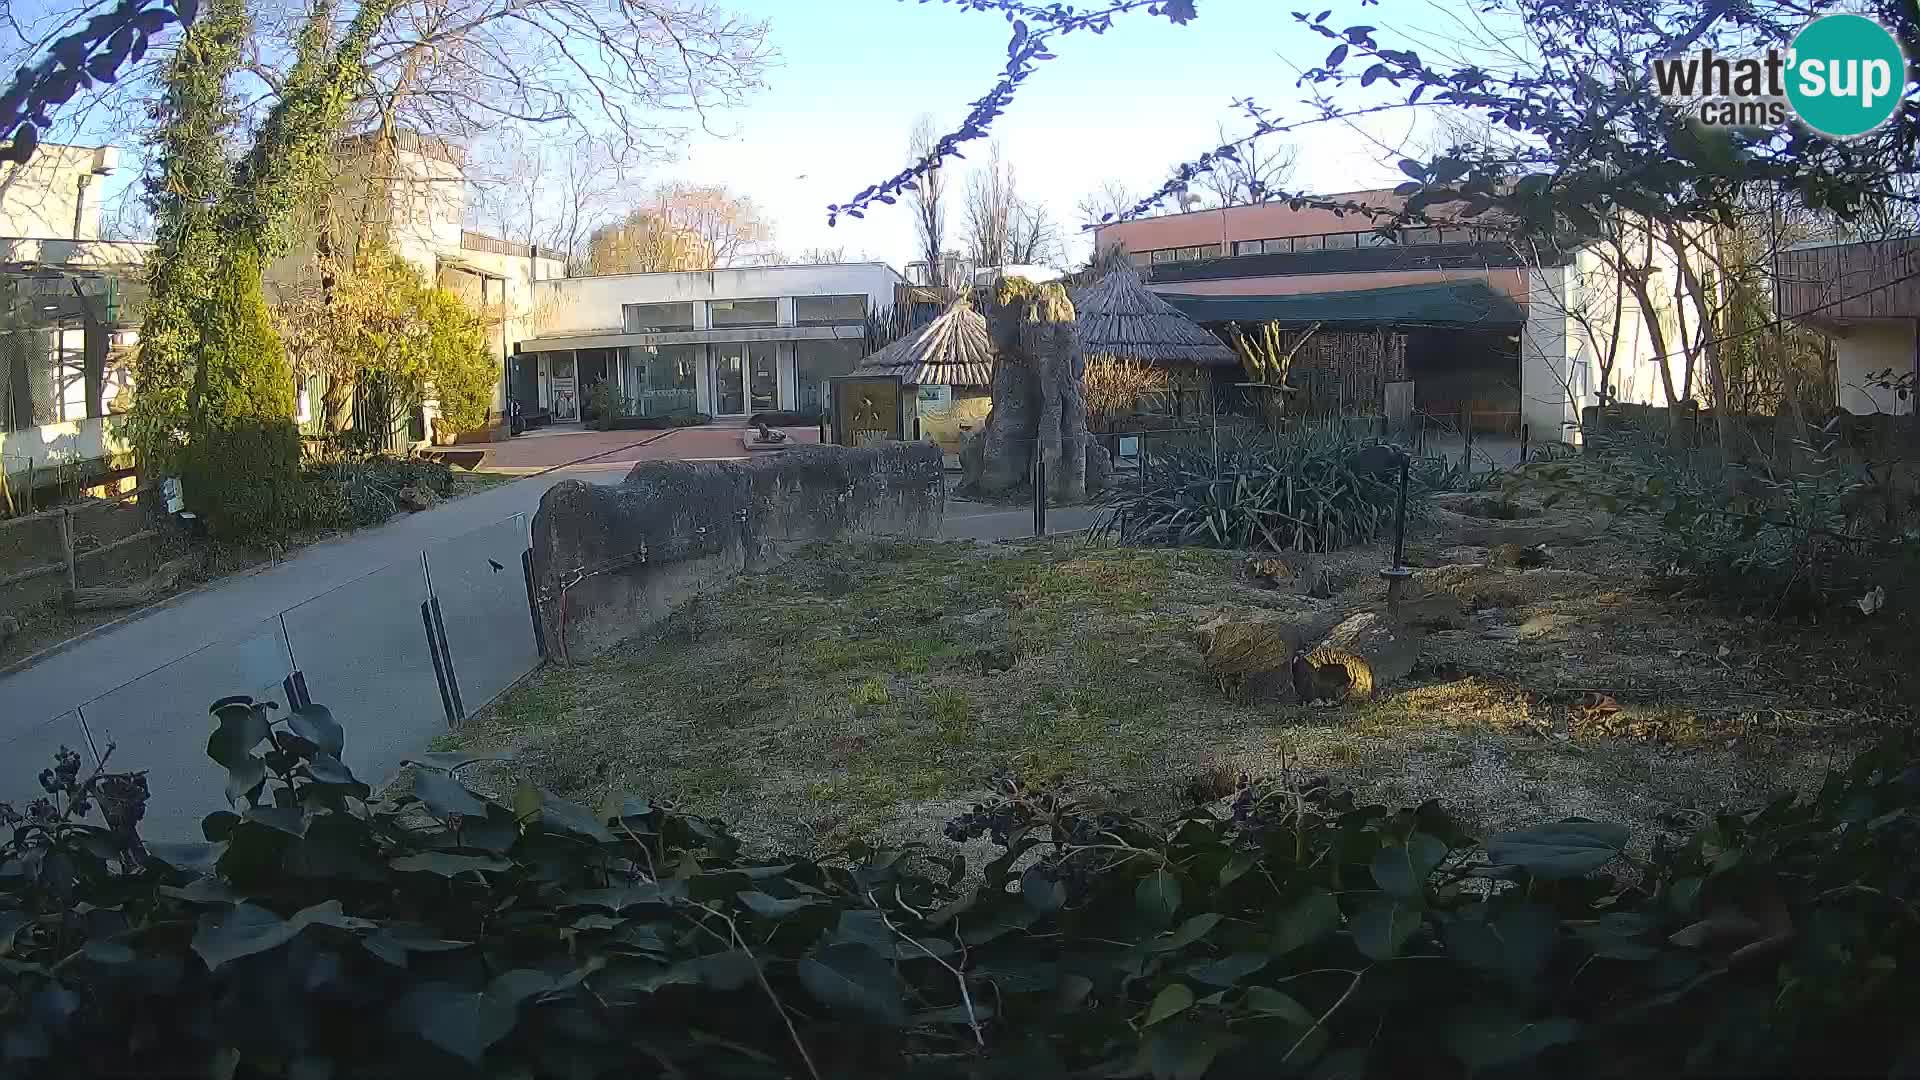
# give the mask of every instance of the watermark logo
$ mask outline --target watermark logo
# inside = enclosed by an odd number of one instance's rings
[[[1812,130],[1837,139],[1864,135],[1887,121],[1899,107],[1906,80],[1906,61],[1895,36],[1870,18],[1851,14],[1832,14],[1815,19],[1802,28],[1787,49],[1770,48],[1758,56],[1719,56],[1710,48],[1652,62],[1655,89],[1667,100],[1686,103],[1691,113],[1710,126],[1778,127],[1795,115]]]

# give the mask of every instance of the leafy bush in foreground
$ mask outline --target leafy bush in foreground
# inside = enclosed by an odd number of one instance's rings
[[[1144,484],[1119,484],[1102,527],[1116,532],[1126,543],[1320,552],[1371,542],[1392,531],[1398,493],[1397,473],[1361,473],[1352,466],[1352,455],[1377,441],[1319,432],[1268,439],[1251,438],[1226,449],[1158,449],[1147,460]],[[1409,490],[1409,513],[1417,512],[1426,488],[1415,484]]]
[[[623,1077],[1460,1076],[1478,1072],[1636,1077],[1678,1073],[1889,1074],[1920,1063],[1908,1016],[1917,986],[1920,771],[1892,748],[1863,757],[1813,795],[1714,819],[1685,845],[1633,860],[1618,826],[1574,820],[1472,842],[1435,804],[1392,813],[1327,788],[1242,785],[1225,820],[1203,810],[1155,825],[1011,781],[948,828],[957,839],[989,834],[1002,853],[976,870],[923,848],[851,851],[845,862],[746,859],[721,825],[635,798],[592,811],[523,785],[510,806],[478,795],[458,779],[469,758],[429,754],[398,799],[378,804],[340,759],[344,734],[323,707],[280,718],[243,698],[217,702],[209,745],[237,810],[207,816],[204,843],[141,842],[136,829],[146,790],[137,776],[87,775],[71,753],[41,776],[48,796],[5,820],[11,836],[0,848],[0,1053],[8,1077]]]

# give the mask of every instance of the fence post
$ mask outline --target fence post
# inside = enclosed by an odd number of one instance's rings
[[[60,518],[60,536],[65,564],[68,596],[70,601],[77,587],[77,582],[75,542],[72,508],[62,506]]]
[[[1463,436],[1463,471],[1470,478],[1472,471],[1471,452],[1473,436],[1471,409],[1463,408],[1461,412],[1461,424]]]
[[[1045,466],[1040,441],[1036,438],[1033,459],[1034,515],[1034,537],[1042,537],[1046,536],[1046,487]]]
[[[532,563],[532,548],[527,548],[522,554],[521,560],[528,603],[538,655],[544,660],[549,659],[547,645],[538,602],[538,591],[535,584]]]
[[[1529,425],[1523,422],[1521,425],[1521,436],[1519,465],[1523,467],[1527,464],[1528,456],[1529,434]]]

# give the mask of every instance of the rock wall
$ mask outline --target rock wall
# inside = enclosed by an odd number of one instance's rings
[[[658,623],[686,599],[735,575],[778,561],[781,543],[862,534],[935,535],[944,511],[943,455],[935,444],[892,442],[869,448],[805,445],[742,462],[641,462],[616,487],[567,480],[546,491],[532,525],[533,568],[548,653],[561,662],[581,659]]]

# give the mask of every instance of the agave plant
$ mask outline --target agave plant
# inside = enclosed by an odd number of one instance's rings
[[[1264,440],[1248,440],[1215,453],[1204,450],[1170,450],[1148,459],[1143,485],[1116,494],[1098,528],[1129,543],[1318,552],[1372,542],[1392,529],[1398,492],[1396,475],[1356,471],[1354,454],[1378,440],[1357,438],[1332,429]],[[1417,484],[1408,491],[1415,510],[1426,489]]]

